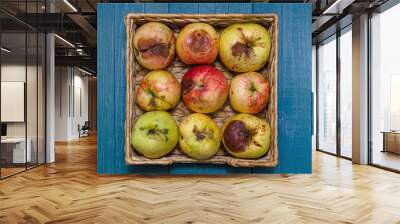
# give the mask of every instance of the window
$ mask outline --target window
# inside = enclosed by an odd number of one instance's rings
[[[317,149],[321,151],[330,153],[342,157],[351,159],[352,155],[352,26],[350,25],[336,33],[341,36],[334,35],[321,43],[319,45],[317,52],[317,115]]]
[[[336,153],[336,90],[336,39],[333,37],[325,43],[318,46],[318,83],[317,87],[318,95],[318,122],[317,149],[332,153]]]
[[[371,75],[370,84],[371,88],[370,109],[370,119],[371,123],[370,128],[370,136],[372,143],[370,154],[372,164],[396,170],[400,170],[400,79],[400,67],[399,58],[400,46],[398,41],[400,38],[400,32],[396,28],[400,19],[400,5],[397,5],[379,14],[375,14],[371,19]]]
[[[340,123],[340,154],[345,157],[352,158],[352,35],[351,26],[342,31],[340,38]]]

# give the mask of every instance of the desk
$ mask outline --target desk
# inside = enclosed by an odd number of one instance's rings
[[[383,152],[390,152],[398,154],[400,154],[400,132],[398,131],[385,131],[387,132],[382,132],[383,134]]]
[[[2,159],[6,159],[6,163],[20,163],[31,162],[31,143],[32,143],[30,138],[27,138],[27,142],[26,153],[25,150],[25,138],[4,138],[6,139],[1,139],[2,150],[1,155],[2,155]]]

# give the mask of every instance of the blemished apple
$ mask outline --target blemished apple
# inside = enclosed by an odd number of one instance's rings
[[[176,45],[176,51],[178,56],[182,62],[189,65],[194,64],[209,64],[213,63],[216,58],[218,54],[218,34],[214,28],[210,25],[205,23],[192,23],[185,26],[180,32],[177,38]]]
[[[181,123],[179,127],[180,134],[179,144],[182,152],[188,156],[194,159],[200,160],[204,160],[212,158],[218,151],[220,146],[221,138],[220,131],[217,125],[211,118],[206,115],[198,113],[194,113],[185,118]]]
[[[270,86],[268,80],[262,74],[255,72],[248,72],[235,76],[232,80],[230,85],[229,98],[231,106],[236,110],[242,113],[248,113],[253,114],[261,112],[266,106],[269,98]]]
[[[186,106],[193,111],[200,113],[211,113],[216,111],[221,108],[224,104],[228,96],[228,83],[223,73],[216,68],[210,65],[199,65],[201,66],[196,66],[187,71],[181,80],[183,100]]]
[[[181,87],[178,80],[172,75],[168,72],[163,70],[158,70],[149,72],[142,80],[137,89],[136,96],[137,102],[140,107],[144,110],[148,111],[161,110],[168,110],[174,107],[178,104],[180,98],[181,92]]]
[[[144,157],[154,159],[159,158],[171,152],[176,146],[179,140],[179,134],[178,127],[174,118],[168,113],[164,111],[151,111],[153,112],[148,112],[140,116],[135,123],[132,132],[131,144],[136,151],[144,156]]]
[[[271,48],[271,38],[269,32],[261,25],[254,23],[240,23],[231,25],[222,31],[220,38],[219,51],[219,55],[222,62],[229,70],[240,73],[260,70],[267,63]]]
[[[269,124],[265,121],[253,115],[247,114],[238,114],[226,120],[222,131],[223,135],[222,140],[224,145],[227,152],[233,156],[238,158],[249,159],[255,159],[259,158],[264,155],[268,152],[271,140],[271,129]]]
[[[149,22],[139,27],[135,33],[133,43],[135,56],[140,65],[150,70],[160,70],[166,68],[172,61],[174,57],[175,53],[175,37],[173,31],[167,26],[161,23],[157,22]]]

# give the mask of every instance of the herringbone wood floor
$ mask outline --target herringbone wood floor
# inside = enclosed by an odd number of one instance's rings
[[[150,176],[96,176],[96,143],[94,137],[82,140],[65,144],[57,144],[57,163],[40,167],[7,179],[0,181],[0,223],[174,223],[296,223],[400,223],[400,175],[381,170],[373,167],[353,165],[348,161],[320,153],[314,153],[313,175],[291,175],[287,176],[273,175],[205,176],[164,176],[160,177]]]

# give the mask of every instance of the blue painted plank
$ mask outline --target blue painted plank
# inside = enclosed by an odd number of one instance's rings
[[[253,3],[252,6],[252,13],[257,14],[267,14],[274,13],[278,15],[278,17],[281,13],[282,9],[282,4],[277,4],[259,3]],[[279,17],[278,19],[278,24],[279,22]]]
[[[129,13],[143,13],[147,8],[151,13],[158,12],[162,12],[162,8],[168,8],[163,4],[149,4],[146,6],[142,3],[136,4],[115,4],[115,15],[114,24],[115,30],[114,34],[116,49],[114,52],[115,62],[115,82],[116,86],[115,91],[116,91],[115,100],[116,119],[115,126],[116,134],[115,143],[116,157],[115,159],[116,173],[120,174],[135,173],[168,173],[168,167],[164,166],[134,166],[125,164],[124,143],[124,131],[126,96],[126,70],[125,66],[126,62],[126,32],[124,20],[125,16]]]
[[[215,13],[221,14],[225,14],[229,13],[229,4],[225,3],[215,3]]]
[[[303,17],[307,15],[311,15],[311,10],[308,5],[300,4],[282,4],[284,5],[272,4],[258,3],[253,5],[254,13],[276,12],[279,17],[279,38],[278,93],[278,122],[279,128],[278,132],[279,156],[279,166],[272,169],[258,168],[252,169],[256,173],[308,173],[311,161],[311,151],[306,144],[300,144],[308,140],[305,138],[301,141],[293,141],[294,137],[308,135],[307,127],[304,121],[310,121],[307,116],[308,100],[307,92],[310,91],[311,86],[311,73],[306,70],[308,58],[300,54],[307,54],[308,49],[307,45],[304,41],[310,39],[311,29],[310,30],[311,20]],[[278,6],[282,9],[273,9],[274,6]],[[311,49],[311,42],[309,46]]]
[[[115,174],[115,169],[114,136],[115,132],[113,125],[115,120],[114,101],[114,96],[115,92],[114,85],[114,58],[109,56],[109,54],[104,54],[104,52],[113,52],[114,50],[114,26],[113,22],[114,14],[114,6],[112,5],[98,4],[98,39],[97,44],[99,52],[103,52],[98,54],[97,55],[97,61],[98,73],[97,78],[98,82],[97,87],[98,97],[97,101],[102,103],[97,103],[97,110],[99,115],[97,122],[99,126],[98,131],[98,143],[97,172],[100,174]]]
[[[229,13],[243,13],[248,14],[252,13],[252,4],[250,3],[229,3]]]
[[[199,10],[198,3],[169,3],[169,10],[168,12],[173,14],[178,13],[190,13],[195,14],[199,13]],[[174,164],[169,167],[169,173],[172,174],[198,174],[199,172],[198,168],[198,164]]]
[[[203,14],[215,14],[216,12],[216,3],[199,3],[198,6],[198,13]]]
[[[199,12],[198,5],[200,4],[196,3],[169,3],[169,13],[177,13],[175,14],[184,13],[197,13]]]
[[[168,13],[168,3],[148,3],[144,4],[144,12],[147,13]]]
[[[279,61],[279,85],[278,95],[279,137],[279,152],[280,170],[276,172],[285,173],[309,173],[311,170],[311,137],[310,132],[311,114],[310,109],[311,73],[311,6],[303,4],[283,4],[280,16]],[[264,172],[265,170],[259,169],[255,172]]]

